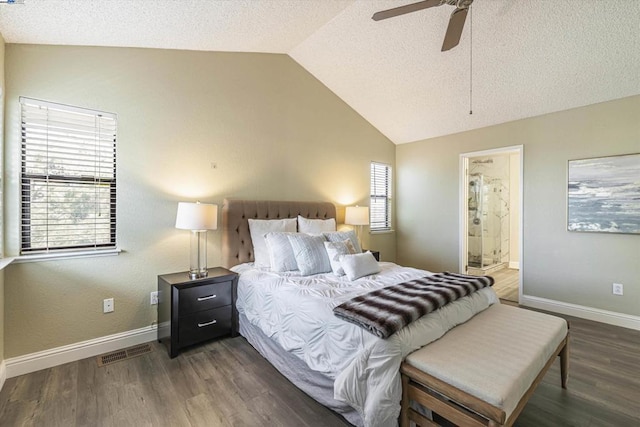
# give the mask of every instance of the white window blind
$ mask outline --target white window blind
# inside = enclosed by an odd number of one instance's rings
[[[69,250],[110,249],[116,247],[116,141],[117,119],[115,114],[64,105],[21,97],[21,250],[22,254]]]
[[[380,163],[372,162],[370,179],[371,183],[370,202],[370,231],[380,231],[391,230],[391,205],[392,171],[391,166]]]

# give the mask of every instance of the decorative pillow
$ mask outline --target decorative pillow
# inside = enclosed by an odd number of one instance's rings
[[[266,244],[265,235],[270,232],[296,232],[296,218],[291,218],[289,219],[268,220],[248,219],[251,237],[253,243],[254,257],[254,262],[256,267],[270,267],[270,262],[269,255]]]
[[[331,272],[332,271],[328,256],[324,246],[325,239],[323,235],[313,236],[301,233],[287,235],[291,245],[298,269],[303,276],[315,274]]]
[[[366,253],[362,253],[349,255],[343,255],[341,258],[341,265],[345,272],[345,273],[349,280],[353,281],[359,278],[373,274],[379,273],[380,269],[378,264],[371,252],[367,251]]]
[[[327,253],[333,273],[339,276],[345,275],[344,269],[342,267],[340,261],[341,256],[356,253],[356,252],[350,240],[346,238],[346,240],[339,242],[324,242],[325,250],[326,248]]]
[[[334,218],[326,219],[327,220],[319,219],[308,219],[298,215],[298,230],[300,233],[313,234],[321,234],[324,232],[329,232],[336,231],[336,222]]]
[[[324,237],[331,242],[338,242],[346,240],[344,239],[349,239],[353,246],[355,251],[354,253],[361,253],[362,249],[354,230],[349,230],[347,231],[343,231],[327,232],[323,233]]]
[[[288,237],[288,235],[297,233],[281,232],[270,232],[265,235],[266,245],[269,254],[270,266],[272,271],[280,272],[297,270],[298,269],[295,257],[290,243]]]

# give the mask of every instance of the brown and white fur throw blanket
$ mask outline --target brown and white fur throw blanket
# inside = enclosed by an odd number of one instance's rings
[[[494,279],[489,276],[474,276],[454,273],[444,272],[379,289],[356,297],[338,306],[333,309],[335,315],[344,320],[355,324],[375,335],[384,339],[426,314],[441,308],[447,304],[483,288],[493,285]]]

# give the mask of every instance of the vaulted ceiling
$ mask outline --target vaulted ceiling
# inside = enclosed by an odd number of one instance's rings
[[[412,3],[416,0],[25,0],[23,4],[0,4],[0,31],[7,43],[141,47],[196,50],[281,53],[289,55],[395,143],[406,143],[629,96],[640,94],[640,0],[475,0],[465,26],[460,44],[448,52],[439,51],[453,6],[444,5],[377,22],[371,19],[373,12]]]

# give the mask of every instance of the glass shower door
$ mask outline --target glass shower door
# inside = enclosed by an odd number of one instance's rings
[[[467,212],[468,221],[467,231],[468,266],[481,269],[500,263],[501,255],[501,203],[499,195],[500,183],[499,179],[489,177],[480,173],[469,175],[468,189]]]
[[[482,189],[484,180],[482,174],[475,174],[469,177],[468,196],[468,222],[467,226],[468,230],[468,266],[482,269],[482,255],[484,251],[482,235],[483,223],[483,219],[482,215],[484,200],[482,194]]]

